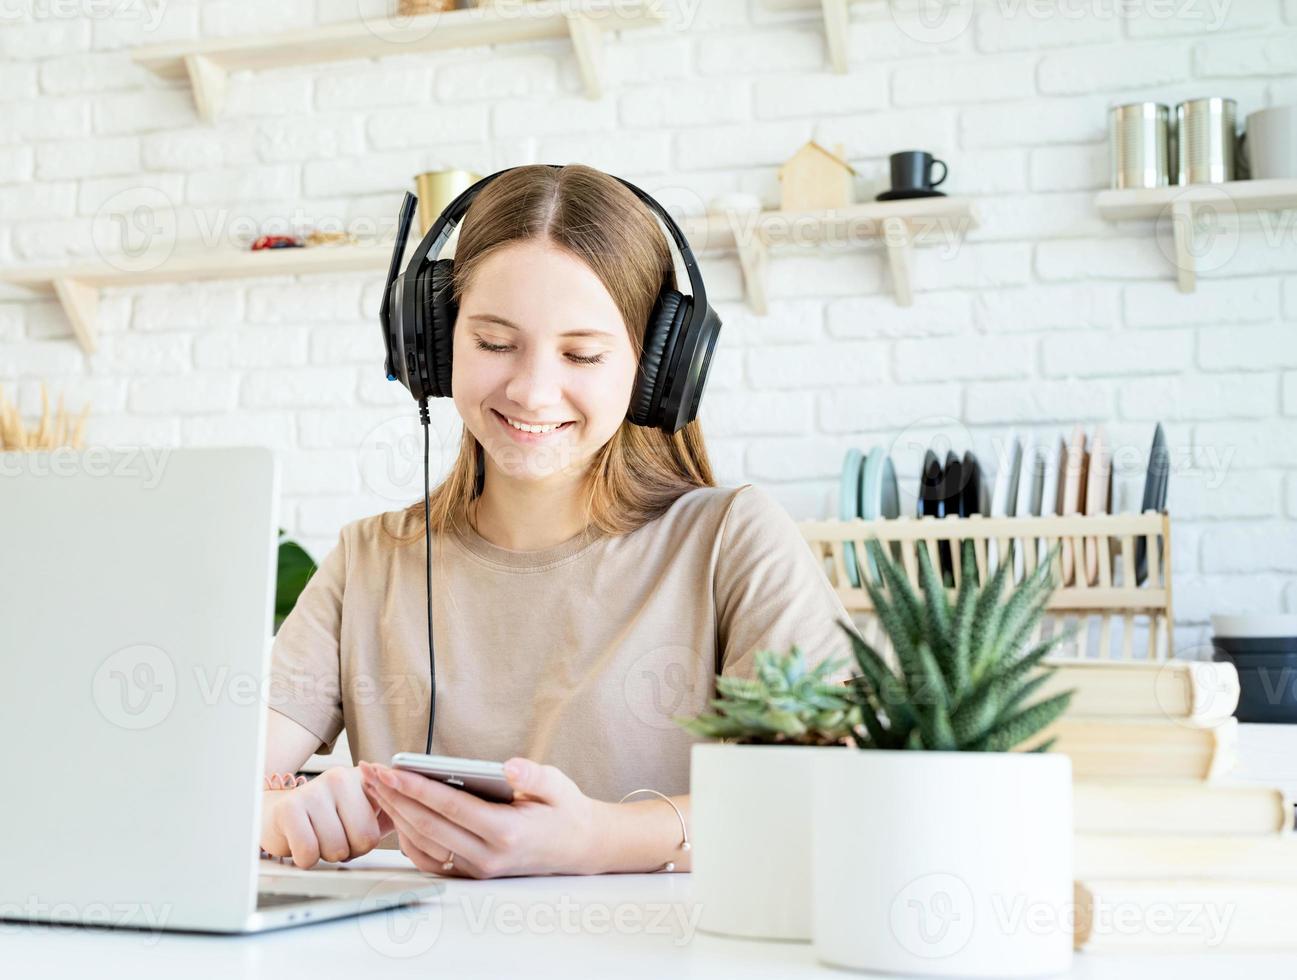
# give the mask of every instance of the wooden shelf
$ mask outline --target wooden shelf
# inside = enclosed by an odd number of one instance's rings
[[[602,93],[603,55],[602,40],[605,32],[657,26],[666,20],[658,4],[648,0],[537,0],[533,3],[462,9],[407,18],[375,18],[271,35],[155,45],[134,49],[132,60],[164,79],[189,79],[200,116],[209,123],[219,114],[229,71],[272,68],[563,37],[571,38],[588,97],[598,99]]]
[[[1175,247],[1178,289],[1183,293],[1193,292],[1196,286],[1198,250],[1195,245],[1195,211],[1201,214],[1240,213],[1261,210],[1281,210],[1297,208],[1297,179],[1244,180],[1213,184],[1201,184],[1141,189],[1106,190],[1096,194],[1095,205],[1101,216],[1109,220],[1142,219],[1168,217],[1171,221]]]
[[[744,276],[747,302],[757,313],[766,314],[765,274],[770,246],[837,241],[852,243],[882,240],[888,252],[897,302],[911,305],[910,252],[913,246],[943,240],[977,225],[973,202],[957,198],[932,198],[893,202],[859,204],[829,212],[794,212],[768,211],[732,221],[728,216],[715,214],[683,220],[680,224],[696,253],[737,249]],[[96,315],[101,287],[130,287],[157,283],[357,272],[384,272],[389,266],[392,242],[377,241],[369,243],[249,251],[232,249],[147,254],[122,259],[0,270],[0,282],[54,295],[61,302],[82,348],[91,353],[96,349]]]
[[[899,305],[912,306],[912,248],[947,241],[979,225],[976,203],[969,198],[939,197],[887,202],[865,202],[827,211],[765,211],[750,216],[713,214],[681,224],[695,250],[737,249],[744,277],[746,302],[753,311],[764,316],[768,308],[764,281],[771,247],[826,243],[869,243],[881,240],[887,251],[894,296]]]
[[[97,343],[96,315],[99,289],[107,287],[129,287],[155,283],[372,271],[386,271],[391,257],[392,243],[376,242],[372,244],[335,245],[255,251],[223,249],[202,252],[138,256],[116,264],[105,261],[42,267],[17,268],[0,271],[0,282],[23,287],[42,293],[52,293],[61,302],[82,348],[93,353]]]

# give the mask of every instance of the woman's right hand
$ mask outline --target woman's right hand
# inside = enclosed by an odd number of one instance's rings
[[[355,767],[337,767],[328,769],[302,786],[289,790],[268,790],[263,793],[261,848],[274,857],[291,856],[297,868],[310,868],[321,859],[337,862],[360,856],[375,848],[381,839],[395,829],[391,819],[366,793],[360,770]]]

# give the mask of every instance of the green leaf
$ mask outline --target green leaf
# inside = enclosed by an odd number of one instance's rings
[[[1067,691],[1030,706],[1010,717],[993,731],[987,741],[987,751],[1009,751],[1052,723],[1064,712],[1070,701],[1073,692]]]
[[[286,538],[281,528],[278,547],[274,623],[274,629],[276,633],[295,605],[306,585],[317,569],[316,563],[299,544]]]

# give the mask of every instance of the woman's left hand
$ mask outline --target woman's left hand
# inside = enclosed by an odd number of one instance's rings
[[[421,871],[478,878],[547,874],[591,874],[600,872],[602,803],[585,796],[574,782],[558,768],[515,757],[505,762],[505,775],[516,793],[513,804],[489,802],[416,773],[361,761],[365,784],[396,826],[401,849]],[[450,854],[454,861],[449,869],[444,866]]]

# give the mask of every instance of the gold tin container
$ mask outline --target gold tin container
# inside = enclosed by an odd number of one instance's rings
[[[421,235],[425,235],[448,205],[465,190],[481,179],[480,175],[466,170],[454,169],[427,172],[419,174],[415,177],[415,184]]]

